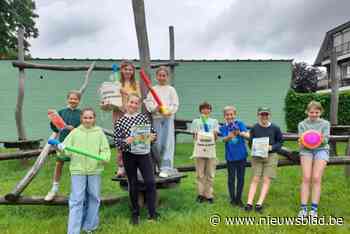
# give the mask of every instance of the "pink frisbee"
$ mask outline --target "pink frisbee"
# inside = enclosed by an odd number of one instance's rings
[[[310,149],[314,149],[320,146],[323,140],[322,134],[317,131],[313,130],[308,130],[301,135],[300,140],[301,144],[305,147]]]

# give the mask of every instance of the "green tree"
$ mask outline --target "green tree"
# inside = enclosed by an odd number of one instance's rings
[[[17,31],[18,27],[24,27],[24,46],[26,51],[30,51],[29,50],[30,45],[28,41],[29,38],[35,38],[39,36],[38,30],[35,25],[35,20],[38,16],[35,12],[36,6],[34,0],[0,0],[0,57],[12,57],[17,49]]]

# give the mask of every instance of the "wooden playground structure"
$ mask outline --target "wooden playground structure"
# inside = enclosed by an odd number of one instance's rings
[[[47,160],[49,154],[54,152],[50,145],[46,143],[43,148],[39,148],[42,139],[27,140],[23,118],[24,85],[26,78],[25,69],[36,69],[62,71],[78,71],[87,70],[84,82],[79,90],[83,96],[89,81],[92,71],[111,71],[113,67],[97,65],[94,61],[91,65],[61,65],[43,64],[29,63],[24,60],[24,29],[19,26],[18,33],[18,60],[13,62],[13,66],[19,69],[19,79],[18,92],[15,116],[18,136],[18,141],[1,141],[5,147],[12,148],[18,148],[18,151],[0,154],[0,160],[20,159],[34,157],[38,156],[35,162],[25,175],[15,186],[11,192],[7,193],[4,197],[0,197],[0,204],[34,204],[57,205],[63,205],[67,204],[67,197],[57,197],[51,202],[44,202],[43,196],[23,197],[21,194],[33,180]],[[133,0],[132,3],[134,15],[140,59],[140,66],[136,66],[137,71],[142,68],[150,75],[150,69],[162,66],[169,66],[172,77],[174,77],[174,69],[177,64],[175,61],[174,44],[174,30],[173,26],[169,26],[170,59],[168,63],[164,63],[150,64],[150,55],[145,16],[144,2],[139,0]],[[169,180],[171,181],[157,179],[157,184],[163,184],[162,187],[171,187],[175,184],[178,184],[185,175],[179,173]],[[102,204],[112,204],[120,201],[119,197],[109,197],[107,198],[101,197]],[[142,98],[147,95],[147,89],[142,79],[140,82]],[[57,134],[53,133],[47,138],[56,138]],[[111,135],[111,131],[105,130],[106,136]]]
[[[57,197],[51,202],[45,202],[42,196],[37,196],[27,197],[21,196],[22,192],[29,186],[47,160],[49,155],[54,152],[49,144],[45,144],[43,148],[39,148],[42,139],[28,139],[25,132],[25,127],[23,123],[23,115],[24,85],[26,78],[25,69],[36,69],[62,71],[86,71],[84,82],[79,90],[83,95],[88,85],[89,80],[93,71],[111,71],[111,67],[98,65],[94,62],[89,65],[58,65],[29,63],[24,60],[24,32],[23,28],[19,28],[18,33],[18,60],[13,62],[13,66],[19,69],[19,80],[17,102],[15,115],[18,137],[18,141],[12,141],[1,142],[6,147],[18,148],[18,151],[5,153],[0,153],[0,161],[7,160],[15,160],[34,157],[37,157],[35,162],[25,175],[14,187],[11,192],[7,193],[4,197],[0,197],[0,204],[27,205],[67,205],[67,197]],[[168,63],[151,64],[149,47],[145,17],[145,13],[143,1],[132,0],[140,60],[140,66],[135,67],[138,69],[143,68],[149,75],[150,69],[169,65],[172,79],[174,76],[175,65],[179,65],[175,62],[174,29],[171,25],[169,28],[169,33],[170,55]],[[344,135],[330,135],[330,141],[335,144],[337,142],[347,142],[346,155],[338,156],[332,156],[328,164],[331,165],[350,165],[350,133]],[[278,153],[286,158],[279,161],[278,166],[291,166],[299,164],[298,156],[298,152],[284,148]],[[186,175],[179,173],[179,175],[165,179],[157,178],[157,188],[169,188],[178,185]],[[182,120],[175,120],[176,134],[191,134],[186,125],[190,121]],[[121,201],[120,197],[102,197],[102,204],[113,204]],[[299,137],[295,134],[285,133],[283,137],[285,141],[297,141]],[[187,172],[196,170],[194,165],[177,167],[179,172]],[[119,182],[121,187],[127,189],[127,179],[111,178]],[[147,90],[141,79],[141,91],[144,98],[146,96]],[[336,124],[336,116],[332,115],[332,119],[333,129],[339,129]],[[216,169],[221,169],[226,168],[226,163],[219,163]],[[350,166],[346,166],[346,176],[350,177]],[[104,130],[107,136],[111,135],[111,130]],[[58,137],[56,133],[52,133],[48,138]],[[335,82],[334,94],[337,94],[337,87]],[[332,107],[332,112],[337,111],[337,108]],[[245,166],[250,167],[249,160]],[[335,102],[337,102],[336,96],[334,98]]]

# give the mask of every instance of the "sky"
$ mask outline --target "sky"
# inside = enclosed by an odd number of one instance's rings
[[[241,0],[145,0],[146,21],[150,48],[151,59],[169,59],[169,26],[173,24],[175,33],[175,59],[291,59],[313,63],[326,32],[334,27],[350,20],[350,0]],[[138,58],[137,41],[131,0],[35,0],[38,15],[37,26],[39,30],[39,37],[30,41],[31,45],[30,53],[33,57],[50,58],[74,58],[131,59]]]

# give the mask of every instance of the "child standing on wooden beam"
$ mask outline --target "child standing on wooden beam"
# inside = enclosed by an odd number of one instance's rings
[[[78,107],[80,102],[81,96],[81,92],[73,90],[68,92],[67,97],[67,107],[62,109],[57,112],[62,118],[67,125],[64,130],[59,131],[51,122],[50,125],[53,132],[59,132],[59,141],[62,142],[72,130],[80,125],[80,116],[81,112]],[[59,188],[59,184],[62,173],[64,162],[69,162],[71,158],[64,155],[58,155],[55,167],[54,175],[53,180],[53,184],[51,189],[45,197],[44,200],[47,201],[52,201],[58,192]]]
[[[153,146],[152,151],[155,155],[155,157],[161,159],[161,163],[159,177],[168,177],[178,172],[174,168],[174,159],[175,141],[174,118],[179,106],[179,99],[175,88],[169,85],[169,70],[163,66],[158,68],[156,72],[156,79],[158,84],[152,88],[156,91],[163,103],[167,108],[167,113],[162,112],[154,99],[150,92],[144,102],[147,110],[152,113],[153,122],[153,126],[158,134],[158,139]]]
[[[117,148],[121,150],[128,180],[129,195],[132,209],[131,222],[134,225],[138,225],[140,218],[140,209],[138,201],[139,189],[140,191],[138,179],[137,170],[140,170],[146,189],[146,202],[148,207],[149,219],[151,220],[155,220],[159,217],[156,211],[156,188],[152,162],[150,154],[151,147],[150,143],[156,139],[156,135],[154,130],[151,126],[151,122],[147,114],[141,113],[139,112],[141,101],[140,97],[134,94],[130,94],[127,99],[126,114],[116,122],[114,130],[114,139]]]
[[[197,185],[198,195],[196,201],[200,203],[207,201],[210,203],[214,203],[213,184],[215,174],[217,161],[216,156],[216,141],[219,129],[218,128],[218,120],[210,118],[210,114],[212,110],[212,106],[208,102],[203,102],[199,107],[199,111],[201,114],[200,118],[194,119],[191,126],[191,130],[193,134],[194,140],[194,145],[193,158],[195,158]]]
[[[135,94],[141,97],[141,93],[139,83],[135,78],[135,68],[134,64],[128,61],[123,61],[120,65],[120,80],[121,88],[120,92],[122,97],[122,108],[113,109],[112,114],[112,119],[113,125],[125,114],[126,108],[127,98],[129,94]],[[121,150],[117,149],[116,158],[116,165],[118,169],[115,173],[117,177],[123,177],[126,175],[124,165],[123,163]],[[101,108],[104,109],[108,104],[101,103]]]

